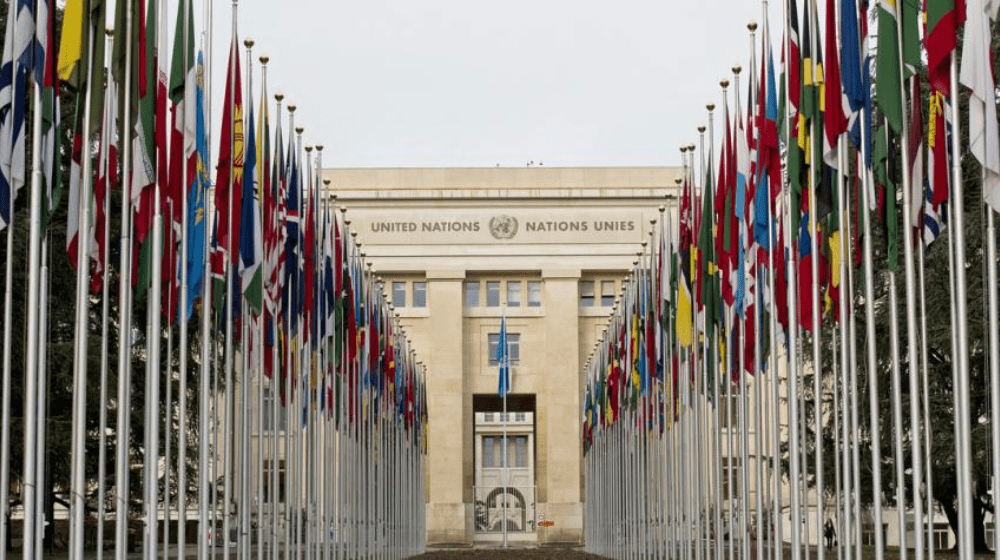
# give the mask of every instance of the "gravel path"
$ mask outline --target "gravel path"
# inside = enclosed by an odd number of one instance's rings
[[[534,560],[552,559],[559,560],[598,560],[604,557],[582,552],[582,548],[554,547],[539,547],[537,548],[474,548],[452,549],[433,549],[421,555],[410,557],[414,560],[499,560],[503,559]]]
[[[583,552],[581,547],[558,547],[512,548],[505,549],[495,548],[477,548],[467,547],[457,548],[443,547],[430,550],[423,554],[412,557],[412,560],[499,560],[503,559],[532,560],[552,559],[559,560],[597,560],[603,557]],[[952,551],[936,551],[935,560],[957,560],[958,555]],[[884,560],[899,560],[899,555],[897,549],[887,549],[884,554]],[[876,556],[872,547],[865,547],[863,551],[862,560],[874,560]],[[973,557],[977,560],[992,560],[993,554],[978,554]],[[790,552],[786,549],[785,558],[790,558]],[[909,558],[913,557],[911,549]],[[837,558],[835,552],[833,558]],[[828,552],[827,558],[831,557]]]

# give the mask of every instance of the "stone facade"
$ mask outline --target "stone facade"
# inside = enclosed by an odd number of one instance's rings
[[[512,368],[511,410],[533,413],[533,464],[527,466],[532,519],[509,538],[541,542],[581,540],[583,527],[581,422],[584,381],[582,369],[611,312],[610,304],[660,214],[661,204],[676,212],[678,167],[526,168],[402,169],[325,169],[326,193],[333,194],[390,298],[397,298],[396,312],[428,374],[429,432],[427,527],[429,542],[496,540],[499,534],[485,531],[494,516],[478,497],[476,482],[496,456],[475,449],[493,449],[491,437],[473,420],[475,412],[498,412],[497,367],[490,364],[490,335],[498,332],[502,313],[506,316],[507,332],[518,334],[518,357]],[[507,454],[514,463],[523,459],[512,450]],[[553,524],[547,527],[536,525],[541,518]]]

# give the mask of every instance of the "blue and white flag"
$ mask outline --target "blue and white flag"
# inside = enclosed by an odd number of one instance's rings
[[[2,62],[0,66],[0,231],[11,222],[13,206],[17,193],[26,183],[25,144],[25,123],[28,77],[33,68],[35,31],[34,26],[34,3],[24,0],[10,3]]]
[[[495,357],[499,367],[499,373],[498,392],[499,396],[504,397],[510,390],[509,354],[508,350],[506,329],[505,322],[505,314],[501,319],[501,328]]]

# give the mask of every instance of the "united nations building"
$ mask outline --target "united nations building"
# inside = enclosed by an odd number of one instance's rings
[[[496,541],[506,528],[509,540],[536,543],[583,540],[583,455],[581,431],[584,367],[608,320],[625,278],[660,216],[660,206],[672,207],[682,169],[669,167],[612,167],[556,168],[534,166],[522,168],[326,169],[322,175],[392,304],[427,375],[429,425],[426,490],[428,543]],[[512,376],[505,423],[498,388],[497,348],[503,317]],[[509,483],[501,483],[505,462]]]

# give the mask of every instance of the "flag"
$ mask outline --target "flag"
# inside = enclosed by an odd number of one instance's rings
[[[200,51],[197,58],[196,79],[193,83],[195,90],[195,104],[194,111],[187,111],[186,128],[190,130],[193,124],[195,148],[195,168],[187,194],[188,200],[188,217],[187,226],[188,246],[186,268],[188,279],[188,296],[183,320],[188,320],[193,312],[194,303],[201,296],[205,273],[205,238],[207,230],[206,197],[208,193],[209,179],[207,164],[207,135],[204,112],[204,73],[203,56]],[[188,83],[188,89],[192,88],[192,83]]]
[[[237,256],[234,236],[238,235],[240,214],[242,207],[242,191],[243,169],[244,143],[242,109],[242,90],[236,38],[234,37],[230,49],[224,98],[218,164],[216,168],[215,197],[216,220],[213,235],[212,276],[216,285],[214,298],[216,308],[221,315],[224,300],[226,271],[231,263],[235,265]],[[239,311],[238,299],[233,298],[234,311]],[[235,291],[236,283],[232,285]]]
[[[876,129],[873,147],[873,164],[875,181],[884,191],[884,195],[879,198],[884,201],[884,212],[879,213],[884,215],[887,238],[887,265],[890,270],[898,270],[898,257],[899,249],[897,236],[896,209],[896,188],[889,171],[888,157],[889,151],[888,131],[886,126],[882,125]]]
[[[712,209],[714,205],[713,194],[714,189],[711,165],[707,174],[703,197],[703,205],[698,244],[698,269],[700,304],[704,309],[705,315],[705,341],[707,357],[706,364],[710,386],[705,388],[709,393],[709,398],[714,399],[714,373],[715,327],[718,320],[718,313],[722,305],[717,301],[721,298],[717,286],[718,282],[715,273],[715,257],[713,249],[713,238],[712,234],[713,222]]]
[[[64,7],[62,22],[62,32],[60,40],[59,55],[57,72],[60,79],[64,81],[79,83],[82,77],[79,66],[85,51],[84,47],[89,37],[85,21],[85,0],[67,0]]]
[[[131,176],[129,189],[134,216],[134,234],[133,257],[133,277],[134,297],[138,300],[142,298],[150,285],[152,270],[151,234],[155,212],[154,203],[154,189],[157,179],[157,144],[156,140],[157,108],[157,65],[154,53],[158,26],[156,9],[151,9],[146,15],[144,43],[139,45],[137,63],[139,67],[138,112],[131,138],[132,154]],[[140,2],[140,14],[144,13],[144,5]]]
[[[834,168],[838,167],[837,150],[839,139],[847,130],[847,115],[851,110],[846,97],[842,92],[841,85],[840,63],[838,59],[839,50],[837,42],[835,0],[827,0],[826,13],[826,26],[823,92],[824,98],[822,110],[824,117],[824,160],[826,164]],[[846,174],[846,169],[840,171]]]
[[[855,0],[841,0],[841,73],[843,90],[850,107],[848,127],[848,137],[855,146],[860,148],[862,140],[862,123],[866,126],[867,145],[865,149],[866,157],[865,163],[870,167],[871,147],[871,134],[869,122],[871,117],[870,70],[870,57],[867,45],[867,0],[861,0],[861,13],[866,15],[859,19],[857,6]]]
[[[691,188],[689,182],[685,180],[679,212],[679,243],[677,255],[678,261],[678,268],[676,324],[675,328],[679,343],[684,347],[690,347],[693,341],[693,293],[692,289],[694,276],[692,268],[691,252],[692,248],[692,233],[690,225],[691,202]]]
[[[78,253],[79,233],[81,226],[79,222],[80,215],[78,211],[82,176],[83,140],[82,133],[83,110],[82,95],[78,92],[76,96],[77,100],[73,140],[70,153],[69,192],[69,205],[66,249],[68,258],[73,269],[78,268]],[[83,225],[89,228],[89,223]]]
[[[800,327],[812,332],[813,326],[812,311],[813,291],[812,287],[813,279],[811,261],[815,256],[812,250],[812,242],[811,237],[814,232],[810,232],[808,226],[810,221],[808,213],[802,216],[799,232],[796,263],[798,275],[798,314]]]
[[[929,82],[932,90],[950,96],[950,57],[956,48],[958,27],[965,20],[965,0],[924,0],[925,16],[925,24],[924,41],[928,59],[927,66]]]
[[[102,109],[107,118],[102,120],[98,158],[98,167],[94,187],[93,200],[94,216],[90,233],[93,268],[91,278],[91,292],[98,293],[103,285],[105,273],[104,267],[106,250],[105,232],[107,219],[105,207],[110,187],[118,184],[118,142],[117,113],[118,106],[117,85],[111,75],[107,74],[107,92]],[[75,261],[75,253],[71,256]]]
[[[911,76],[920,64],[920,56],[917,29],[917,17],[920,9],[915,0],[879,0],[878,11],[878,48],[876,58],[876,76],[875,97],[893,132],[900,133],[904,124],[902,119],[904,101],[901,96],[903,92],[901,78]],[[897,31],[897,18],[901,18],[902,38]],[[899,67],[900,55],[900,48],[902,48],[903,69]]]
[[[510,392],[511,384],[509,366],[509,354],[507,342],[507,336],[505,320],[505,313],[501,319],[501,324],[500,331],[495,358],[498,364],[498,372],[499,376],[498,383],[498,393],[500,397],[504,397]]]
[[[912,102],[910,118],[909,141],[908,152],[911,169],[909,170],[911,181],[910,208],[911,223],[914,228],[920,228],[920,215],[924,200],[923,192],[924,188],[924,165],[923,124],[920,103],[920,85],[917,77],[911,78],[912,86],[911,100]]]
[[[1000,212],[1000,141],[997,124],[995,82],[991,71],[992,67],[990,21],[992,14],[985,12],[984,0],[969,0],[967,7],[960,76],[960,82],[972,90],[969,99],[969,149],[984,168],[983,194],[985,201],[995,211]]]
[[[182,276],[187,270],[186,263],[179,263],[180,251],[178,245],[183,235],[183,205],[194,178],[196,164],[194,159],[196,127],[196,78],[195,71],[193,15],[190,0],[182,0],[179,6],[175,30],[169,86],[169,96],[171,103],[170,151],[168,177],[162,193],[167,245],[164,252],[163,285],[170,306],[163,307],[171,324],[175,316],[186,317],[183,311],[187,304],[179,301],[178,291]],[[189,252],[193,249],[189,246],[185,249]]]
[[[263,247],[260,217],[260,204],[257,180],[257,147],[253,108],[251,103],[249,118],[247,122],[248,128],[247,136],[249,140],[243,176],[242,211],[240,235],[240,274],[242,281],[242,292],[255,315],[259,315],[262,309],[262,277],[261,266],[263,255]]]
[[[797,0],[790,0],[789,22],[788,26],[789,34],[787,44],[790,52],[783,54],[785,66],[787,89],[790,103],[794,111],[798,111],[800,107],[801,84],[802,84],[800,61],[801,57],[798,32],[798,15]],[[781,111],[782,118],[784,118],[785,111]]]
[[[26,181],[25,142],[25,118],[27,94],[27,69],[20,60],[21,54],[29,47],[33,33],[33,25],[30,2],[23,0],[10,1],[2,62],[0,66],[0,231],[11,223],[13,207],[17,194]]]
[[[735,293],[733,299],[736,315],[741,319],[745,319],[745,299],[747,291],[746,272],[746,243],[747,239],[746,230],[746,193],[749,187],[750,171],[751,164],[748,144],[741,117],[737,113],[736,148],[736,172],[735,215],[737,223],[738,237],[735,260],[737,264]]]
[[[298,284],[300,276],[299,250],[300,244],[300,204],[301,186],[298,176],[298,166],[295,156],[294,139],[291,135],[288,153],[288,164],[285,170],[286,175],[285,240],[284,246],[285,262],[285,277],[284,282],[287,287],[282,293],[282,305],[286,327],[293,334],[297,331],[301,302],[300,295],[302,287]],[[357,323],[357,313],[355,313],[355,323]]]
[[[61,118],[59,81],[56,77],[55,20],[55,0],[39,0],[37,4],[38,14],[36,29],[36,42],[40,49],[40,59],[36,61],[36,76],[42,88],[42,130],[41,149],[42,178],[44,185],[44,199],[42,203],[41,232],[43,236],[62,198],[62,183],[59,163],[61,159],[60,126]]]

